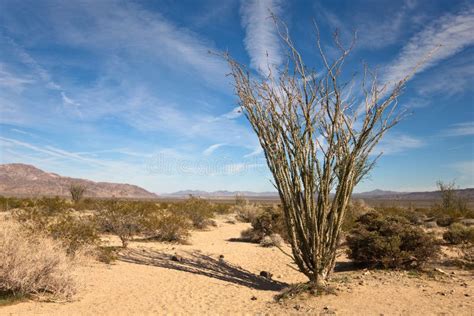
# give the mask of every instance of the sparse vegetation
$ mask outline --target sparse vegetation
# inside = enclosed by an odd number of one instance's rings
[[[249,201],[242,198],[240,198],[236,200],[236,204],[233,208],[233,210],[236,214],[236,219],[243,222],[250,222],[254,221],[257,216],[262,212],[262,208],[258,205],[254,203],[253,204],[249,203]]]
[[[455,223],[450,225],[448,229],[443,235],[443,239],[448,242],[452,244],[454,244],[469,243],[474,244],[474,227],[467,227],[459,223]]]
[[[420,228],[412,224],[404,218],[390,215],[385,216],[375,212],[371,212],[361,216],[356,222],[356,226],[347,238],[347,243],[349,248],[348,255],[356,263],[364,266],[382,268],[394,268],[411,269],[421,267],[430,259],[436,256],[439,251],[439,247],[436,243],[433,237],[426,233]]]
[[[72,200],[74,203],[78,203],[83,198],[84,194],[86,191],[86,186],[81,184],[76,183],[72,183],[69,187],[69,191],[71,195]]]
[[[284,221],[284,214],[280,209],[273,207],[265,207],[252,221],[252,227],[246,230],[241,233],[241,239],[249,242],[260,243],[265,246],[269,246],[274,245],[279,246],[286,237],[286,229]]]
[[[181,216],[190,219],[194,228],[200,229],[204,229],[213,223],[212,219],[214,216],[214,208],[212,204],[205,200],[200,198],[192,197],[191,197],[182,202],[172,204],[169,208],[170,212]]]
[[[432,216],[436,216],[438,225],[443,227],[447,227],[456,221],[461,218],[474,218],[474,211],[468,207],[467,200],[456,192],[457,187],[454,181],[450,183],[445,183],[441,181],[437,181],[438,188],[441,193],[441,202],[436,204],[432,212]]]
[[[19,295],[46,296],[50,300],[61,300],[70,299],[75,292],[73,279],[71,275],[72,269],[71,262],[61,244],[41,234],[31,234],[23,229],[23,227],[17,223],[12,221],[4,221],[0,227],[0,293],[4,293],[15,296]]]

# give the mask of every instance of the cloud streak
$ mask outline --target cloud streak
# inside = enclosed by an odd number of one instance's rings
[[[454,55],[474,43],[474,6],[471,6],[457,14],[447,14],[427,26],[421,31],[413,36],[402,49],[398,56],[392,64],[388,66],[382,81],[388,83],[394,83],[402,79],[408,74],[413,72],[417,66],[416,73],[421,72],[437,64],[441,61]],[[425,62],[420,65],[428,56],[432,52],[432,56]]]
[[[264,76],[268,76],[269,72],[279,66],[283,60],[283,55],[281,49],[279,37],[277,33],[275,25],[273,21],[270,17],[270,13],[281,15],[281,5],[279,0],[243,0],[241,7],[241,21],[246,33],[244,41],[245,47],[250,57],[250,65]]]
[[[444,130],[442,133],[443,136],[453,137],[454,136],[470,136],[474,135],[474,121],[472,122],[466,122],[454,124],[449,128]]]

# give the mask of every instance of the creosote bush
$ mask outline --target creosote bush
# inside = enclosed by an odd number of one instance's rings
[[[247,200],[239,200],[239,204],[238,202],[234,207],[233,205],[233,211],[236,215],[236,219],[242,222],[247,222],[252,223],[258,215],[262,212],[262,208],[258,205],[253,203],[249,203],[249,201]]]
[[[68,254],[73,256],[79,250],[88,247],[94,247],[98,245],[100,241],[95,222],[89,217],[84,216],[80,217],[74,215],[70,213],[61,215],[53,220],[47,230],[50,236],[62,242]]]
[[[111,233],[119,237],[123,247],[127,247],[129,241],[134,236],[143,233],[146,229],[145,224],[147,215],[155,210],[154,204],[146,204],[137,202],[114,200],[106,200],[100,202],[96,215],[96,220],[102,232]]]
[[[191,220],[186,216],[190,213],[182,211],[176,211],[172,205],[167,209],[163,209],[155,203],[142,201],[138,202],[132,201],[106,200],[108,201],[102,201],[97,211],[96,220],[102,232],[111,233],[119,237],[123,247],[127,247],[128,243],[133,237],[138,236],[149,239],[153,239],[170,242],[182,242],[188,237]],[[193,220],[200,221],[197,215]]]
[[[169,210],[173,213],[189,219],[191,220],[193,227],[199,229],[203,229],[213,224],[212,219],[214,216],[214,207],[211,203],[206,200],[199,198],[191,196],[191,197],[182,202],[175,203],[169,206]]]
[[[271,243],[277,246],[281,244],[283,239],[287,237],[283,212],[279,208],[271,207],[266,207],[261,213],[252,220],[252,227],[246,230],[241,233],[241,239],[245,241],[257,243],[262,243],[262,245],[270,246]],[[277,234],[280,237],[276,237]]]
[[[39,203],[35,203],[35,206],[27,207],[16,209],[12,212],[13,218],[21,224],[23,228],[32,234],[47,234],[51,237],[61,242],[69,255],[74,256],[79,249],[90,246],[93,247],[97,245],[99,241],[96,226],[90,217],[83,216],[79,217],[73,214],[73,210],[65,207],[61,199],[42,199]]]
[[[185,217],[179,214],[174,213],[166,210],[159,210],[161,211],[156,213],[151,216],[148,216],[144,225],[146,228],[145,234],[148,238],[168,242],[185,242],[189,235],[189,231],[191,227],[189,220]]]
[[[356,226],[347,237],[347,242],[349,249],[348,253],[350,258],[356,263],[364,266],[380,268],[395,268],[408,269],[420,267],[430,259],[437,255],[439,248],[433,237],[426,233],[420,228],[409,223],[409,221],[401,217],[393,216],[384,216],[376,212],[372,212],[361,216],[357,221]]]
[[[23,228],[20,224],[13,221],[4,221],[0,226],[0,293],[4,293],[14,295],[30,295],[42,297],[46,295],[49,300],[66,300],[71,298],[75,291],[73,279],[71,275],[72,271],[72,264],[61,244],[54,240],[41,234],[32,234]]]
[[[452,244],[454,244],[469,243],[474,244],[474,227],[468,227],[463,225],[459,223],[455,223],[451,225],[450,225],[448,229],[443,235],[443,239],[448,242]]]

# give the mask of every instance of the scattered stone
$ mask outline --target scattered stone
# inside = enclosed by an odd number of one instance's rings
[[[253,301],[257,300],[257,297],[256,296],[252,296],[251,299]]]
[[[425,222],[424,225],[426,228],[437,228],[438,226],[436,221],[428,221],[430,222]]]
[[[334,315],[336,314],[335,311],[328,306],[326,306],[322,309],[324,310],[319,314],[322,315]]]
[[[358,284],[360,285],[364,285],[365,284],[363,280],[361,280],[361,282],[360,280]]]
[[[439,273],[444,274],[446,275],[447,273],[443,270],[439,268],[436,268],[433,270]]]
[[[470,297],[470,294],[466,293],[463,295],[466,297]]]
[[[293,306],[294,309],[299,311],[301,308],[302,307],[298,304],[297,304]]]
[[[283,277],[280,273],[277,277],[277,278],[281,279]]]
[[[265,277],[263,278],[271,279],[273,275],[273,274],[267,271],[261,271],[260,274],[260,276]]]
[[[173,255],[171,258],[172,261],[178,262],[182,262],[182,258],[176,255]]]
[[[474,219],[463,219],[459,221],[461,222],[460,223],[466,226],[473,226],[474,224]]]

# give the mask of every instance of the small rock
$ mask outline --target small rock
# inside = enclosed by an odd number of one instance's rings
[[[466,226],[474,226],[474,219],[464,219],[460,220],[460,223]]]
[[[171,260],[177,262],[181,262],[182,260],[182,258],[176,255],[173,255],[171,258]]]
[[[360,285],[364,285],[364,281],[363,280],[359,281],[358,285],[359,284]]]
[[[442,274],[447,274],[445,271],[439,268],[436,268],[433,270]]]
[[[271,279],[273,275],[273,274],[267,271],[261,271],[260,274],[260,276],[265,277],[263,278]]]
[[[466,297],[470,297],[470,294],[466,293],[463,295]]]
[[[294,309],[299,311],[301,308],[302,307],[298,304],[297,304],[293,306]]]
[[[252,296],[251,299],[253,301],[257,300],[257,297],[256,296]]]
[[[455,275],[456,273],[457,272],[453,271],[452,270],[451,275]]]
[[[278,278],[282,278],[283,277],[280,273],[277,277]]]

